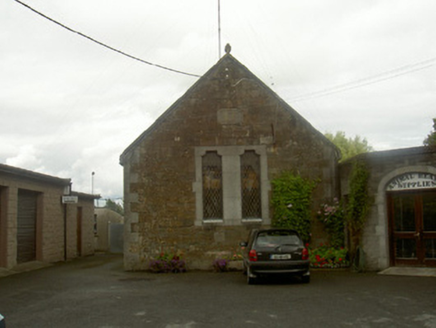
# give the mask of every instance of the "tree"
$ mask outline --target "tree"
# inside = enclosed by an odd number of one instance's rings
[[[342,156],[341,161],[343,161],[359,154],[373,151],[373,149],[368,143],[367,139],[361,137],[357,135],[353,138],[349,137],[349,138],[346,137],[345,132],[341,131],[337,131],[335,135],[328,132],[324,135],[331,141],[340,149]]]
[[[104,208],[106,208],[112,210],[121,215],[124,215],[124,211],[123,206],[115,202],[110,199],[107,199],[106,204]]]
[[[436,146],[436,118],[433,118],[433,131],[429,133],[427,137],[423,142],[424,145],[427,146]]]

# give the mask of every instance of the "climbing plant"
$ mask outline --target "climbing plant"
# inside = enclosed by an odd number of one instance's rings
[[[356,253],[360,246],[363,230],[370,205],[370,199],[368,193],[368,185],[369,173],[365,164],[359,161],[355,161],[353,164],[350,179],[350,191],[348,197],[348,203],[346,209],[346,219],[351,241],[350,250],[351,255],[353,259],[357,255]]]
[[[272,181],[273,192],[272,193],[273,220],[272,225],[279,228],[290,228],[296,230],[305,242],[309,241],[311,228],[311,211],[310,209],[312,192],[316,184],[315,182],[295,174],[289,172],[285,172]]]
[[[321,205],[317,215],[318,220],[323,224],[325,230],[328,234],[330,247],[339,248],[344,246],[345,237],[344,228],[344,215],[343,204],[335,197],[332,202],[327,202]]]

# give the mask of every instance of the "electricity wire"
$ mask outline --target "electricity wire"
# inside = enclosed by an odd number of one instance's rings
[[[436,61],[436,57],[430,59],[407,65],[387,71],[378,74],[335,86],[330,88],[313,92],[293,98],[289,99],[289,101],[297,102],[300,101],[327,96],[336,93],[347,91],[353,89],[358,88],[380,82],[391,79],[396,77],[414,72],[425,69],[434,65]]]
[[[196,77],[201,77],[201,75],[186,72],[174,69],[147,61],[126,53],[118,49],[112,47],[106,44],[84,34],[69,27],[68,27],[61,23],[53,19],[38,11],[26,4],[18,0],[13,0],[16,2],[27,8],[37,14],[69,31],[87,39],[95,43],[108,49],[118,53],[129,58],[136,60],[145,64],[176,73]]]

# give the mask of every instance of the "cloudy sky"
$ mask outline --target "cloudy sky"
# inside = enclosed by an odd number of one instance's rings
[[[348,137],[364,136],[375,150],[381,150],[419,146],[432,129],[432,118],[436,116],[436,1],[432,0],[306,0],[221,0],[221,45],[232,44],[232,54],[321,132],[344,131]],[[122,168],[119,164],[119,155],[199,78],[172,72],[128,58],[67,30],[30,10],[14,0],[2,0],[0,6],[0,163],[73,180],[73,190],[92,193],[92,172],[94,172],[94,192],[111,199],[122,198]],[[188,73],[202,75],[218,61],[218,0],[104,0],[21,0],[36,10],[78,32],[145,61]]]

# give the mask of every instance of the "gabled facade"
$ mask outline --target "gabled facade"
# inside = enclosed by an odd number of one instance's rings
[[[271,181],[284,171],[296,172],[307,178],[319,181],[313,195],[314,206],[339,195],[337,164],[339,153],[336,147],[230,54],[226,55],[203,76],[150,127],[131,144],[119,158],[124,170],[125,238],[124,258],[126,270],[148,270],[148,262],[162,252],[173,253],[182,253],[190,268],[209,268],[216,256],[234,251],[240,241],[245,239],[251,227],[270,226],[272,213],[270,207]],[[314,238],[323,238],[315,223]]]

